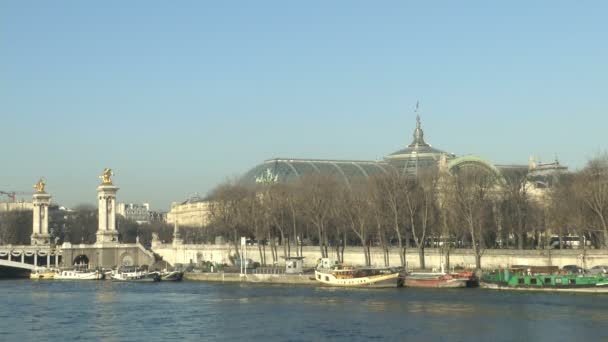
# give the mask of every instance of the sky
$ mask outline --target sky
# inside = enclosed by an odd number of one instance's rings
[[[583,168],[587,160],[606,150],[608,121],[608,20],[608,3],[600,1],[247,1],[5,1],[0,2],[0,133],[1,145],[0,190],[33,192],[32,185],[43,175],[54,202],[68,206],[95,202],[98,177],[106,166],[114,170],[119,202],[149,202],[154,209],[169,211],[171,202],[182,201],[194,194],[204,195],[220,183],[236,178],[263,161],[274,157],[378,160],[410,143],[415,125],[415,104],[420,100],[420,114],[427,143],[459,156],[473,154],[495,163],[527,164],[530,154],[548,163],[556,158],[572,170]]]

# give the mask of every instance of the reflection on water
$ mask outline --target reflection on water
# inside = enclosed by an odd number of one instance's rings
[[[593,339],[608,340],[608,296],[556,294],[495,292],[478,289],[445,290],[397,289],[350,289],[222,284],[186,282],[180,283],[128,284],[110,282],[36,282],[28,280],[11,280],[0,283],[5,304],[0,307],[0,330],[5,341],[70,340],[139,341],[154,340],[216,341],[253,340],[287,340],[300,341],[323,340],[364,341],[368,340],[459,341],[551,341]]]
[[[454,315],[473,314],[475,309],[475,305],[463,303],[458,303],[447,305],[440,303],[426,303],[418,301],[416,302],[411,302],[407,304],[408,312],[413,313],[422,313],[435,315],[439,316],[448,315]]]

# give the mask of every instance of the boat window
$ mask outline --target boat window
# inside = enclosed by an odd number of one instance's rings
[[[555,283],[558,284],[562,284],[562,278],[555,278]]]
[[[533,285],[537,285],[537,279],[535,278],[531,278],[530,280],[530,284]]]
[[[551,284],[551,278],[545,278],[544,281],[545,284]]]
[[[524,278],[518,278],[518,284],[524,284]]]
[[[319,279],[321,279],[321,275],[317,275],[317,279],[321,280]]]
[[[329,277],[327,276],[325,276],[325,281],[329,281]]]
[[[576,280],[574,278],[570,278],[569,280],[569,284],[575,284]]]

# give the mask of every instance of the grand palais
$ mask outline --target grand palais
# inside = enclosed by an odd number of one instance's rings
[[[366,178],[376,174],[387,173],[397,171],[406,175],[415,176],[422,170],[426,168],[437,167],[441,170],[446,170],[452,173],[461,168],[470,167],[479,168],[500,177],[510,169],[528,170],[528,179],[529,191],[532,196],[541,194],[554,180],[555,176],[561,172],[567,171],[567,167],[562,165],[556,160],[550,163],[540,163],[534,157],[530,157],[528,164],[497,165],[478,156],[469,155],[465,156],[457,156],[434,147],[425,140],[420,118],[417,114],[411,143],[403,148],[387,155],[381,160],[337,160],[282,158],[268,159],[252,168],[239,179],[243,185],[255,185],[259,183],[274,182],[281,182],[286,183],[295,181],[304,175],[314,173],[332,175],[347,184],[354,178],[362,177]],[[179,225],[201,227],[207,223],[209,210],[208,203],[203,197],[195,196],[182,202],[174,202],[167,216],[167,222],[174,223],[177,218]]]

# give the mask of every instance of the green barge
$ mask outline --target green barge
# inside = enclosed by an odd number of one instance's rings
[[[538,273],[529,267],[528,269],[507,269],[484,273],[481,278],[480,283],[480,287],[488,289],[505,290],[540,291],[565,292],[608,293],[608,277],[604,274],[593,275],[577,274],[565,274],[545,272]]]

